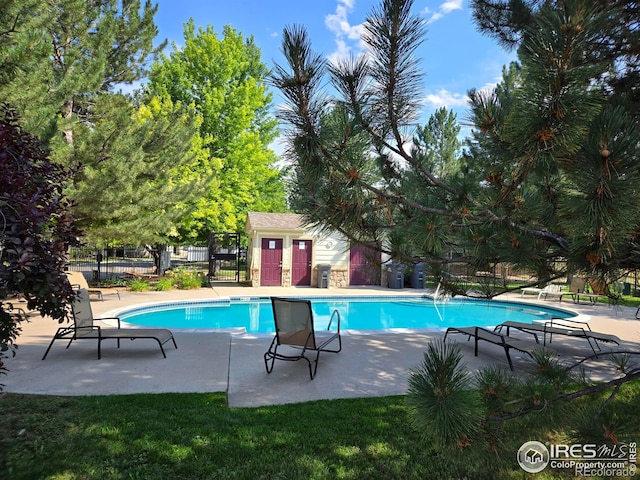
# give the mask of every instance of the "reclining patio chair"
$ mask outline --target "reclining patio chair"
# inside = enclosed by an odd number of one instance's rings
[[[549,297],[557,297],[560,302],[565,295],[571,297],[574,303],[579,304],[580,302],[580,298],[587,298],[591,304],[596,304],[599,298],[607,296],[585,291],[587,290],[588,283],[585,278],[574,276],[571,281],[570,286],[568,290],[551,291],[541,292],[539,295],[539,299],[546,299]]]
[[[510,336],[510,330],[515,329],[533,335],[538,342],[538,333],[543,334],[543,346],[547,344],[547,336],[548,334],[550,343],[553,335],[562,335],[567,337],[580,338],[586,339],[594,354],[597,356],[596,348],[601,351],[598,341],[620,344],[621,339],[614,335],[592,331],[588,323],[570,319],[551,319],[543,324],[539,323],[529,323],[513,321],[507,321],[500,324],[495,327],[494,331],[501,334],[503,327],[506,331],[506,335]]]
[[[312,307],[310,300],[271,297],[272,307],[276,332],[268,350],[264,355],[264,359],[267,373],[271,373],[276,360],[295,361],[303,359],[308,363],[310,376],[313,381],[317,369],[320,352],[328,352],[337,353],[341,351],[340,323],[340,315],[338,310],[334,310],[331,316],[326,330],[320,331],[315,331]],[[290,347],[294,351],[289,354],[284,354],[278,351],[278,347]],[[336,339],[338,343],[337,349],[330,349],[326,347]],[[335,316],[337,319],[337,330],[330,330]],[[315,359],[311,360],[306,356],[306,352],[315,352]]]
[[[554,354],[553,350],[538,343],[537,336],[535,342],[525,340],[517,339],[491,331],[487,329],[477,326],[471,327],[451,327],[447,328],[444,339],[445,342],[449,333],[460,333],[468,336],[468,340],[474,339],[474,355],[478,357],[478,345],[480,340],[495,344],[503,348],[511,371],[514,370],[509,350],[513,349],[523,353],[533,358],[533,350],[545,350]]]
[[[593,288],[589,280],[582,278],[574,277],[572,280],[570,290],[571,297],[575,304],[580,304],[580,299],[586,297],[589,302],[594,305],[598,303],[598,299],[607,297],[607,295],[594,293]],[[574,286],[574,280],[576,283]]]
[[[71,285],[76,289],[85,289],[91,294],[98,295],[99,300],[104,300],[104,295],[110,294],[114,294],[118,296],[118,299],[120,299],[119,291],[115,288],[111,287],[90,287],[83,273],[79,271],[67,271],[66,274],[68,278]]]
[[[171,340],[176,348],[178,347],[171,331],[167,329],[151,329],[121,328],[120,321],[117,317],[94,319],[87,290],[80,289],[75,300],[72,305],[71,312],[73,319],[73,325],[58,328],[42,359],[46,358],[55,340],[62,339],[69,339],[68,348],[74,340],[88,339],[97,340],[98,354],[98,359],[101,359],[101,342],[108,339],[116,339],[118,349],[122,338],[132,340],[145,338],[156,340],[165,359],[166,356],[163,345]],[[96,322],[101,322],[107,320],[116,321],[117,327],[105,325],[106,326],[97,325]]]

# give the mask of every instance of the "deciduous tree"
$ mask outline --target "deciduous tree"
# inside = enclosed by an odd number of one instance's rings
[[[206,240],[209,231],[242,231],[246,212],[250,210],[280,211],[284,210],[284,194],[278,171],[275,167],[276,156],[268,146],[275,137],[276,120],[268,116],[272,98],[264,81],[268,71],[260,59],[260,52],[252,38],[245,39],[230,26],[225,26],[221,38],[217,35],[213,27],[197,28],[192,20],[185,25],[183,48],[174,47],[173,53],[153,65],[148,90],[155,95],[168,95],[172,100],[192,107],[202,119],[199,129],[203,144],[209,151],[209,159],[203,159],[200,167],[205,173],[214,172],[207,194],[194,203],[195,212],[186,217],[181,226],[180,233],[183,238]]]

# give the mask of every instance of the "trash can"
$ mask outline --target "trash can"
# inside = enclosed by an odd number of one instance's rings
[[[411,287],[418,289],[425,289],[425,276],[426,278],[425,267],[426,267],[424,263],[419,263],[414,265],[413,271],[411,272],[410,279]]]
[[[404,264],[389,264],[387,268],[387,278],[388,288],[395,289],[400,289],[404,288]]]
[[[330,276],[331,264],[318,264],[318,288],[330,288]]]
[[[162,275],[167,270],[171,269],[171,252],[167,250],[165,250],[160,253],[159,266],[159,271],[158,273]]]
[[[624,282],[623,285],[623,295],[628,296],[632,295],[631,294],[631,283],[629,282]]]

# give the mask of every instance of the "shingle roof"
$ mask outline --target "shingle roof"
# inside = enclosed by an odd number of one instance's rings
[[[304,223],[302,215],[293,213],[274,213],[252,212],[248,212],[247,217],[247,223],[248,229],[257,230],[269,229],[270,230],[300,230],[304,229]]]

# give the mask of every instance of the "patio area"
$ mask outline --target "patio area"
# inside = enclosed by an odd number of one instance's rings
[[[17,355],[5,362],[9,372],[0,378],[6,392],[59,395],[100,395],[179,392],[227,392],[229,407],[251,407],[325,399],[406,394],[409,371],[420,364],[428,341],[444,336],[444,331],[385,332],[365,334],[344,331],[342,353],[322,354],[316,377],[311,382],[305,362],[278,362],[272,374],[266,374],[263,358],[273,335],[232,334],[224,332],[173,330],[178,349],[165,345],[167,359],[163,358],[155,342],[147,340],[124,341],[118,350],[113,341],[103,342],[102,359],[97,360],[96,341],[75,341],[68,350],[64,341],[56,341],[46,360],[40,360],[58,325],[54,320],[32,315],[19,338]],[[398,295],[420,293],[414,289],[390,289],[379,287],[356,287],[323,289],[305,288],[217,286],[196,290],[177,290],[165,292],[122,292],[120,301],[114,295],[92,303],[95,316],[100,317],[127,306],[158,301],[214,298],[230,296]],[[640,322],[634,318],[636,308],[572,303],[564,301],[559,305],[587,316],[592,330],[616,335],[626,342],[620,347],[640,351]],[[478,358],[473,355],[473,343],[461,336],[450,339],[459,342],[469,370],[496,363],[508,368],[504,350],[492,344],[481,343]],[[554,337],[552,345],[564,362],[570,363],[592,353],[585,340]],[[593,378],[607,378],[615,373],[605,360],[595,360],[588,365]],[[522,297],[518,294],[503,295],[500,299],[557,306],[557,301]],[[516,373],[525,369],[530,360],[513,352],[512,356]]]

